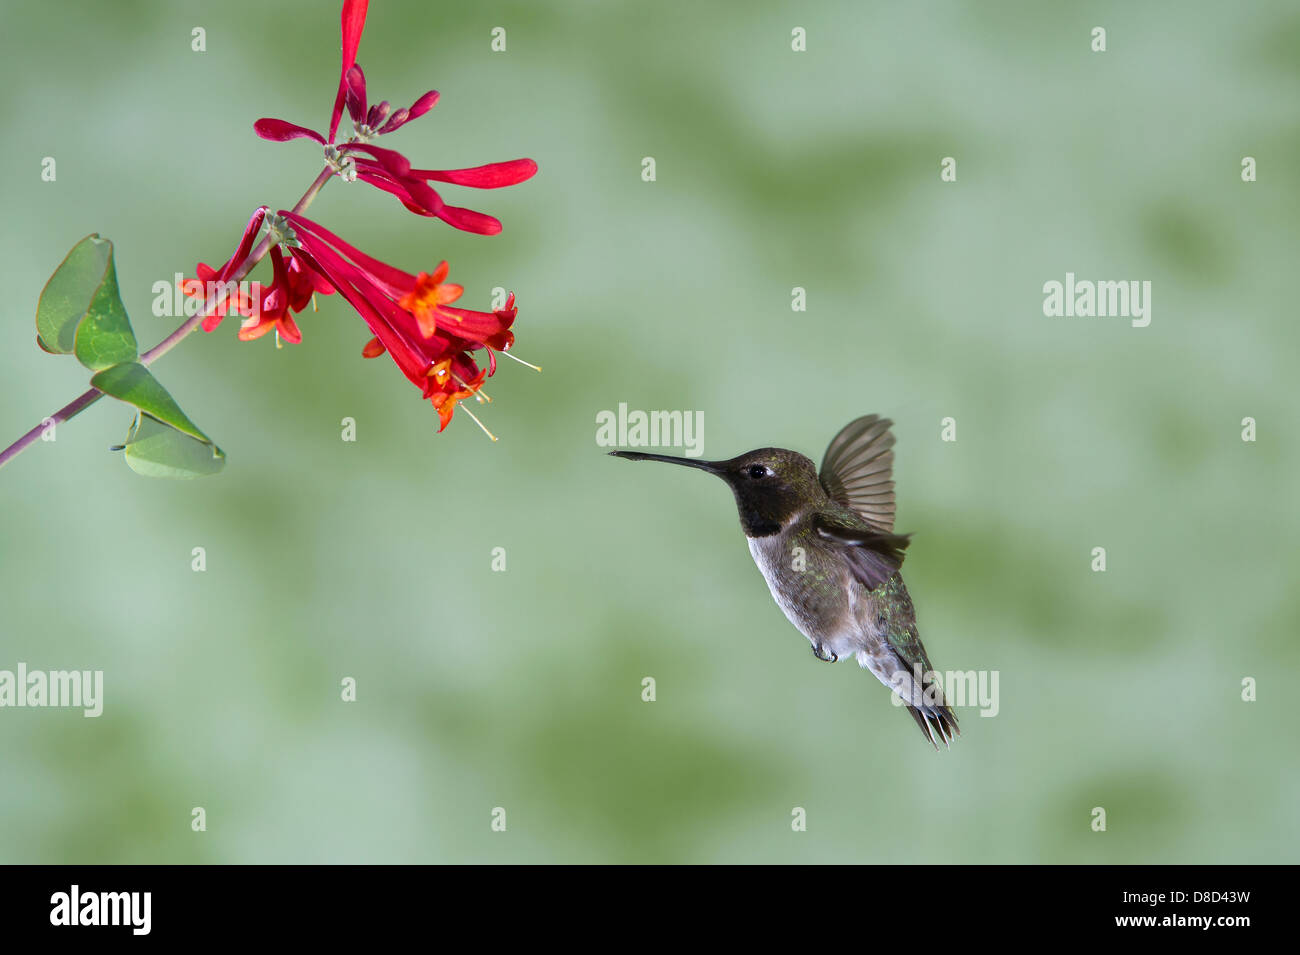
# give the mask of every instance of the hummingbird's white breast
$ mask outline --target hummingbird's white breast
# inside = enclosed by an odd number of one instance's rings
[[[789,546],[789,538],[782,533],[767,536],[747,538],[750,551],[768,586],[773,599],[791,623],[808,639],[813,647],[819,646],[844,659],[863,649],[865,642],[854,615],[846,614],[842,625],[829,632],[818,632],[818,624],[790,594],[778,584],[782,573],[788,578],[791,570],[800,570],[794,562],[800,557]]]
[[[791,580],[790,570],[798,570],[788,537],[782,533],[764,537],[747,538],[751,554],[764,577],[774,600],[790,621],[815,647],[819,646],[843,660],[853,658],[905,701],[917,705],[921,703],[920,690],[875,622],[878,616],[869,596],[858,580],[844,580],[848,598],[844,616],[835,627],[826,627],[824,619],[820,624],[804,608],[798,599],[799,589],[779,584],[783,574],[787,582]]]

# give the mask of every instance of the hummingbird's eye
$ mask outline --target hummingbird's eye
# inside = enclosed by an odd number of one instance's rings
[[[763,478],[771,474],[771,471],[765,466],[760,464],[756,464],[751,466],[747,469],[749,478],[757,480]]]

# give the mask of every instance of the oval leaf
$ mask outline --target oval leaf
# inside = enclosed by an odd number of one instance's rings
[[[112,243],[92,233],[76,244],[47,282],[38,301],[36,320],[39,345],[52,355],[73,353],[77,326],[88,310],[96,292],[102,283],[112,254]]]
[[[107,265],[100,284],[94,291],[84,315],[75,331],[75,355],[82,364],[94,371],[124,362],[134,361],[138,354],[137,344],[128,316],[121,300],[115,270],[111,243],[101,240],[108,244]]]
[[[190,479],[214,474],[224,468],[225,454],[215,445],[197,439],[172,427],[145,413],[138,413],[124,448],[124,458],[133,471],[144,476],[177,479]]]
[[[104,393],[133,405],[154,418],[200,441],[210,443],[210,439],[187,417],[167,391],[153,376],[144,365],[134,361],[128,361],[100,371],[91,378],[91,385]]]

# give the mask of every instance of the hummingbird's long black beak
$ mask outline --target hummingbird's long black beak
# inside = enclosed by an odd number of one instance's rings
[[[718,462],[693,459],[689,458],[629,451],[610,451],[609,455],[635,461],[656,461],[696,468],[717,475],[723,471]]]

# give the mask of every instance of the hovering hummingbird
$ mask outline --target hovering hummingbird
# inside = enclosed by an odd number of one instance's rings
[[[890,420],[869,414],[846,425],[829,444],[820,474],[807,456],[783,448],[762,448],[719,462],[629,451],[614,451],[609,454],[631,460],[661,461],[701,469],[724,479],[733,491],[750,550],[776,602],[794,626],[809,639],[818,660],[834,663],[851,656],[900,696],[925,737],[937,748],[938,740],[948,745],[959,732],[955,715],[943,698],[941,686],[930,677],[932,668],[918,634],[914,609],[900,572],[909,536],[894,533],[893,437]]]

